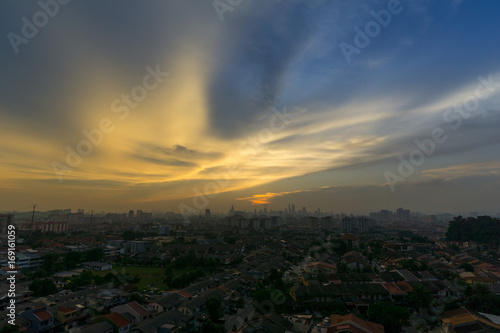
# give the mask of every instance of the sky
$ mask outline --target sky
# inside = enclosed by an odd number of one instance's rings
[[[0,211],[27,211],[36,203],[41,211],[58,208],[116,211],[135,209],[196,213],[205,209],[227,212],[233,204],[236,210],[283,209],[290,203],[313,210],[360,213],[403,207],[426,213],[499,213],[500,181],[500,31],[499,1],[441,1],[419,0],[362,1],[184,0],[154,1],[43,0],[2,2],[0,13],[0,60]]]

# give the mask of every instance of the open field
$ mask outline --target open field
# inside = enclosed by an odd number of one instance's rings
[[[93,271],[92,274],[99,276],[104,276],[111,272],[112,273],[128,274],[133,276],[137,275],[141,278],[137,286],[139,290],[147,290],[151,289],[154,291],[168,290],[168,286],[164,284],[163,280],[165,276],[165,268],[159,267],[152,267],[130,266],[115,266],[112,270],[102,271]],[[188,270],[174,270],[174,275],[177,276]]]

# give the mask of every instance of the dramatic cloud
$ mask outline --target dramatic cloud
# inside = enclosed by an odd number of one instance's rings
[[[495,0],[483,1],[480,6],[472,1],[400,1],[401,9],[375,33],[366,30],[388,6],[388,1],[246,1],[223,14],[222,22],[211,1],[135,2],[89,0],[65,4],[44,24],[32,31],[24,26],[41,8],[37,2],[7,2],[0,13],[1,48],[0,87],[0,152],[1,210],[27,209],[34,201],[44,209],[60,207],[127,210],[131,208],[178,210],[180,203],[190,204],[193,198],[211,186],[210,209],[226,211],[232,204],[250,209],[263,204],[282,207],[290,200],[324,210],[361,211],[402,206],[425,211],[464,209],[498,213],[498,205],[489,199],[498,193],[498,171],[500,140],[500,47],[494,35],[500,24],[496,15],[500,6]],[[387,187],[386,170],[397,175],[401,157],[409,161],[418,141],[429,139],[438,127],[446,136],[414,171],[396,184],[395,194]],[[445,204],[429,192],[456,198],[456,204]],[[468,202],[456,193],[476,192],[479,199]],[[356,50],[347,57],[340,45],[350,44]]]

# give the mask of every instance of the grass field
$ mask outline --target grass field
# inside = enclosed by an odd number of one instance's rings
[[[165,268],[153,267],[127,266],[114,266],[112,270],[102,271],[93,271],[92,274],[100,276],[104,276],[111,272],[111,273],[128,274],[133,276],[137,275],[140,277],[140,281],[137,285],[139,291],[148,290],[157,291],[168,290],[168,286],[162,281],[165,277]],[[174,276],[177,276],[189,270],[173,270]]]

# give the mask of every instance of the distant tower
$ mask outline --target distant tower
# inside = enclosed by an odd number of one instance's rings
[[[211,215],[210,209],[205,209],[205,215],[206,217],[210,217]]]
[[[134,211],[132,210],[130,210],[128,214],[129,219],[133,219],[134,217]]]
[[[264,212],[264,214],[267,214],[267,205],[265,205]]]
[[[288,208],[288,212],[291,212],[291,207],[289,202]]]
[[[230,214],[234,214],[234,206],[232,205],[230,210]]]

